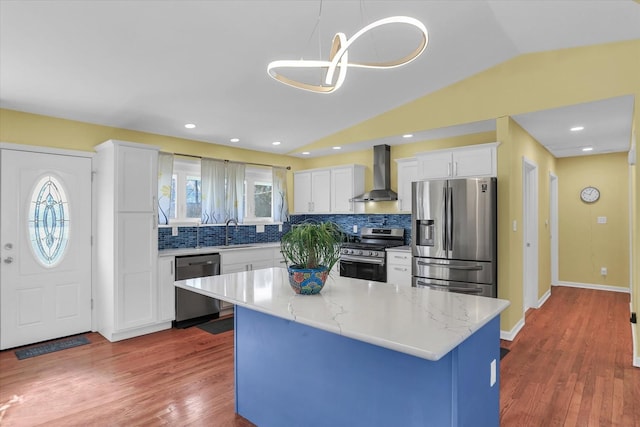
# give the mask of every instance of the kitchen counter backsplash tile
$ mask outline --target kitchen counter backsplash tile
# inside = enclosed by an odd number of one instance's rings
[[[359,236],[362,227],[392,227],[405,229],[404,243],[409,246],[411,237],[411,214],[356,214],[350,215],[337,214],[333,215],[290,215],[290,222],[282,223],[282,231],[279,231],[279,225],[265,225],[265,231],[257,234],[255,225],[249,225],[229,226],[230,244],[241,244],[279,242],[283,234],[290,230],[291,225],[306,222],[317,222],[332,221],[339,225],[342,230],[350,236]],[[213,246],[221,246],[225,244],[225,225],[217,226],[200,226],[178,227],[178,236],[172,236],[172,227],[160,227],[158,231],[158,250],[167,249],[192,248],[196,246],[196,237],[200,247]],[[353,225],[358,227],[358,232],[353,232]]]
[[[200,247],[212,246],[221,246],[225,244],[225,225],[219,226],[200,226],[178,227],[178,236],[172,236],[172,227],[160,227],[158,230],[158,250],[168,249],[191,248],[196,247],[196,237]],[[257,234],[255,225],[249,225],[229,226],[229,237],[231,238],[229,244],[244,244],[257,243],[278,242],[283,234],[290,230],[290,223],[283,223],[281,232],[278,225],[265,225],[265,231]]]
[[[404,228],[405,232],[404,237],[405,244],[409,246],[411,239],[411,214],[355,214],[351,215],[339,214],[329,215],[291,215],[290,220],[291,224],[298,224],[306,221],[313,222],[317,222],[332,221],[339,225],[344,232],[351,236],[359,236],[362,227]],[[358,232],[354,233],[352,227],[357,224]]]

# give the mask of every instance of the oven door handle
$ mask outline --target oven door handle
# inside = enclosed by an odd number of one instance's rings
[[[451,264],[447,264],[435,263],[431,262],[417,261],[417,265],[436,267],[441,267],[450,269],[455,270],[466,270],[470,271],[475,270],[482,270],[483,267],[481,265],[469,266],[464,266]]]
[[[384,265],[386,260],[382,259],[363,258],[348,256],[350,255],[342,255],[340,259],[341,262],[360,263],[374,264],[379,265]]]
[[[419,281],[416,281],[416,284],[422,286],[430,288],[443,289],[461,293],[476,294],[482,293],[482,289],[476,288],[466,288],[456,287],[445,285],[441,285],[430,283],[423,282]]]

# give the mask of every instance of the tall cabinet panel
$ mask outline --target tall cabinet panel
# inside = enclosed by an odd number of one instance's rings
[[[165,329],[171,326],[170,321],[161,322],[158,306],[157,263],[157,241],[158,237],[156,208],[157,186],[157,167],[158,147],[111,140],[97,146],[96,165],[94,186],[96,219],[95,239],[97,260],[95,302],[97,313],[98,331],[110,341],[115,341]]]

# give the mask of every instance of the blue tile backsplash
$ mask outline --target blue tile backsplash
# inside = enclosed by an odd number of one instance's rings
[[[339,225],[346,234],[353,235],[353,226],[357,225],[359,230],[363,227],[399,227],[405,229],[405,245],[410,243],[411,214],[361,214],[357,215],[292,215],[289,222],[282,224],[282,231],[279,231],[279,225],[265,225],[265,231],[257,234],[255,225],[229,226],[230,244],[240,244],[278,242],[283,234],[289,231],[292,224],[296,224],[307,221],[319,222],[332,221]],[[178,236],[172,236],[172,227],[161,227],[158,231],[158,249],[196,248],[196,237],[200,246],[219,246],[224,245],[225,233],[225,226],[189,226],[187,227],[178,227]]]

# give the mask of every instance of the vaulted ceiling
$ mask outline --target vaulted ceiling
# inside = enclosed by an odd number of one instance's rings
[[[367,120],[522,54],[635,39],[640,39],[640,5],[632,0],[548,1],[349,1],[189,1],[22,1],[0,0],[0,107],[4,108],[268,152],[291,154],[318,140]],[[387,70],[348,68],[344,86],[332,95],[316,94],[289,87],[270,78],[266,71],[268,62],[279,59],[328,59],[333,34],[343,31],[348,38],[367,24],[383,17],[407,15],[421,20],[429,31],[429,43],[423,55],[404,67]],[[598,121],[598,129],[629,143],[633,96],[515,117],[518,122],[557,156],[574,155],[565,144],[586,145],[588,141],[573,141],[559,136],[561,117]],[[349,62],[392,60],[407,54],[417,45],[418,33],[411,27],[389,24],[364,35],[348,50]],[[491,129],[495,125],[489,121],[441,129],[425,129],[425,138]],[[369,142],[353,141],[344,142],[364,149]],[[316,79],[314,72],[294,77]],[[185,129],[185,123],[196,123],[195,129]]]

